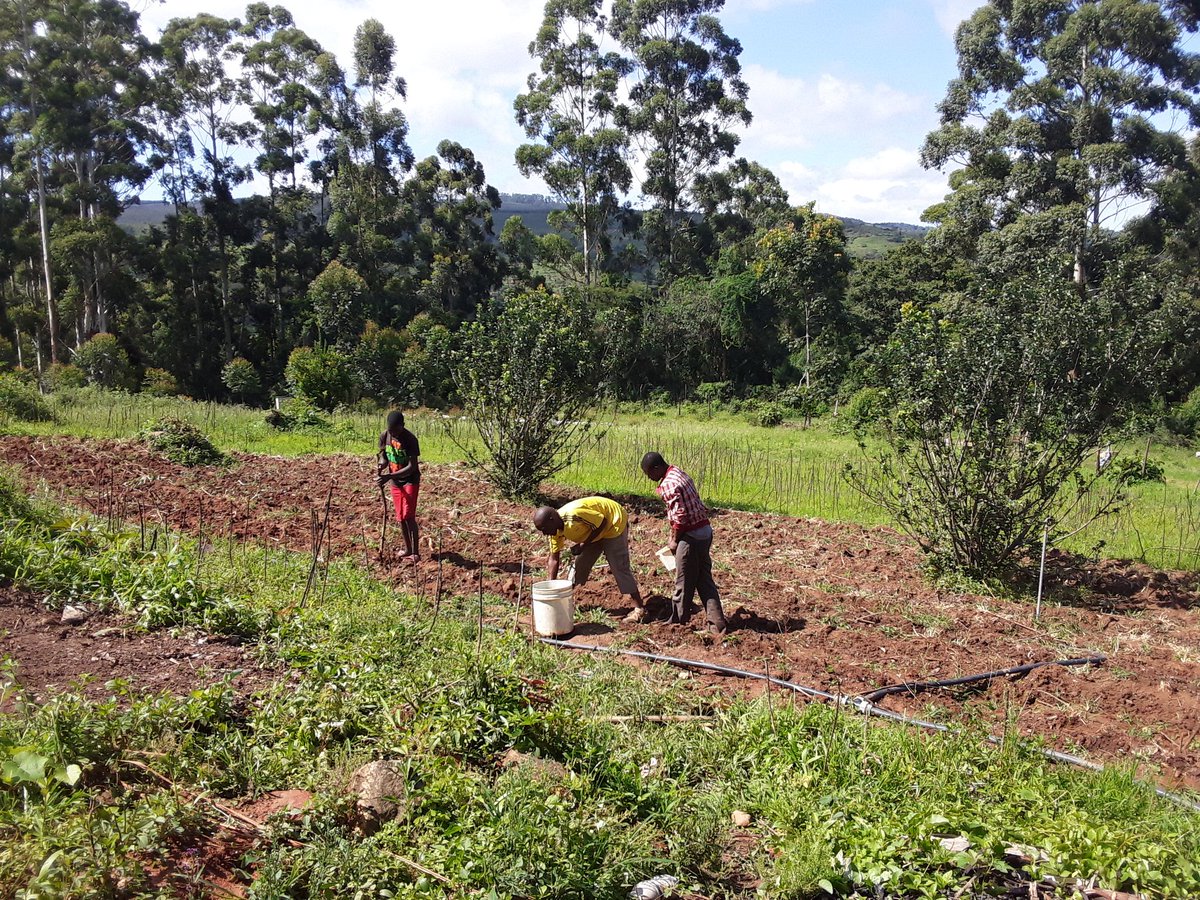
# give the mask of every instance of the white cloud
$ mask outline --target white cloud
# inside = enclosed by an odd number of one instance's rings
[[[960,23],[969,17],[982,4],[981,0],[930,0],[936,21],[946,34],[952,37]]]
[[[823,74],[814,79],[788,77],[776,71],[753,64],[745,68],[745,78],[750,87],[751,105],[755,118],[747,134],[759,146],[792,149],[811,145],[820,138],[837,134],[860,133],[878,125],[904,117],[924,107],[924,100],[881,83],[870,85],[843,79],[831,74]]]
[[[815,201],[818,211],[875,222],[894,221],[917,223],[923,211],[943,198],[947,191],[947,179],[943,173],[926,171],[921,167],[915,151],[897,147],[891,147],[870,155],[852,159],[839,167],[824,171],[813,170],[799,163],[786,162],[778,165],[776,171],[795,204]]]

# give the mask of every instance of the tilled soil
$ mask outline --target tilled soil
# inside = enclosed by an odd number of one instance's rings
[[[1052,552],[1047,568],[1047,601],[1037,624],[1031,602],[938,591],[922,575],[920,554],[912,542],[890,529],[735,511],[714,514],[714,563],[732,631],[722,642],[706,634],[701,613],[688,625],[626,625],[619,618],[629,610],[603,569],[577,595],[581,619],[575,643],[613,644],[759,671],[832,692],[854,695],[899,682],[950,678],[1033,662],[1105,653],[1109,660],[1099,667],[1045,667],[1018,679],[1005,678],[967,688],[890,696],[881,705],[945,722],[981,718],[999,732],[1008,720],[1024,735],[1043,735],[1048,745],[1107,763],[1128,761],[1168,783],[1200,789],[1200,582],[1196,573],[1160,572],[1132,562],[1091,562]],[[419,509],[424,559],[416,566],[396,560],[397,531],[388,523],[385,560],[377,557],[386,508],[373,481],[373,457],[331,456],[292,458],[238,455],[231,467],[180,468],[133,442],[87,441],[85,465],[74,442],[24,437],[0,438],[0,455],[30,482],[98,515],[309,552],[316,523],[329,503],[329,546],[334,554],[354,554],[403,589],[431,598],[440,562],[444,591],[474,596],[481,569],[486,594],[514,603],[544,565],[545,543],[530,526],[531,508],[499,499],[474,472],[461,465],[424,466]],[[671,581],[653,558],[667,534],[660,503],[642,498],[621,498],[631,511],[631,552],[654,619],[665,617]],[[761,683],[699,674],[713,693],[761,690]],[[513,616],[490,605],[495,624],[510,626]]]
[[[113,692],[104,685],[117,678],[127,682],[132,693],[147,694],[164,692],[177,695],[229,678],[231,689],[244,696],[270,683],[279,675],[259,666],[251,650],[204,634],[141,633],[126,616],[95,612],[79,624],[63,624],[61,612],[48,610],[39,596],[11,586],[0,588],[0,656],[9,657],[17,663],[16,681],[35,701],[44,701],[53,693],[77,688],[93,700],[105,699]]]

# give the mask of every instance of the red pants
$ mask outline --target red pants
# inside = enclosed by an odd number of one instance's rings
[[[391,484],[391,490],[395,513],[395,518],[399,522],[416,520],[416,510],[419,491],[419,484],[413,483],[407,483],[402,485]]]

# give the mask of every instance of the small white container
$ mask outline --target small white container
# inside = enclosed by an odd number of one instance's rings
[[[534,627],[538,634],[550,637],[568,636],[574,629],[574,613],[573,582],[565,579],[558,579],[533,583],[531,592]]]
[[[667,545],[657,551],[657,556],[667,572],[674,572],[676,568],[676,562],[674,553]]]

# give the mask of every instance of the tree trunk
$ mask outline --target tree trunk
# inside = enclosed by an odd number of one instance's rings
[[[43,270],[47,308],[47,318],[51,364],[59,362],[58,331],[58,316],[53,293],[53,282],[48,237],[48,223],[44,172],[41,148],[37,148],[34,153],[39,215],[39,225],[41,241]]]

